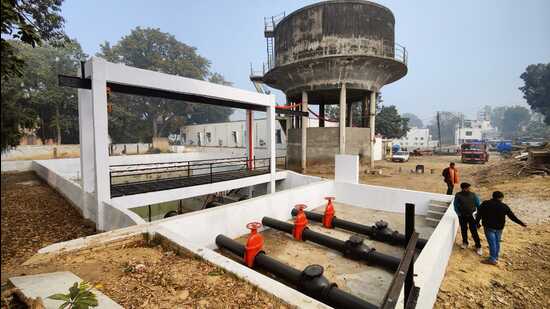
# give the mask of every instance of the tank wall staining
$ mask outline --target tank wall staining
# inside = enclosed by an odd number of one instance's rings
[[[299,61],[328,56],[365,55],[372,55],[392,58],[394,54],[394,17],[390,11],[378,5],[366,2],[351,1],[347,3],[325,3],[304,8],[290,15],[279,23],[275,30],[275,43],[276,65],[279,66]]]

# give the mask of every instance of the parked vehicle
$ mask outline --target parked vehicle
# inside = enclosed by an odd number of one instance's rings
[[[481,141],[477,142],[471,142],[465,143],[461,145],[461,159],[462,163],[480,163],[484,164],[489,160],[489,156],[487,144],[484,142]]]
[[[398,151],[392,155],[392,161],[395,162],[405,162],[409,161],[409,153],[404,151]]]

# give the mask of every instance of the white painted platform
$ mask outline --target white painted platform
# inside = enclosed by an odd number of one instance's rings
[[[57,309],[63,303],[62,301],[49,299],[48,297],[54,294],[60,293],[64,294],[68,293],[70,287],[76,282],[80,283],[82,279],[70,272],[55,272],[36,275],[23,276],[10,278],[9,281],[27,297],[34,298],[40,297],[42,300],[46,308]],[[98,301],[98,308],[107,309],[120,309],[124,308],[96,289],[91,290],[95,294]]]

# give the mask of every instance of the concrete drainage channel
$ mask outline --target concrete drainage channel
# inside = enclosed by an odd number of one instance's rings
[[[263,225],[258,222],[252,222],[246,225],[251,231],[244,246],[238,242],[222,234],[218,235],[215,240],[216,245],[222,250],[228,252],[242,260],[246,266],[269,273],[285,284],[319,301],[335,308],[395,308],[404,282],[405,289],[405,308],[415,308],[420,288],[414,285],[413,270],[415,252],[421,250],[427,240],[420,241],[414,227],[414,204],[407,204],[405,218],[405,235],[394,232],[387,233],[385,237],[377,236],[379,234],[371,233],[372,237],[376,237],[379,241],[406,246],[405,251],[402,257],[396,257],[376,252],[374,248],[370,248],[363,244],[363,238],[353,234],[347,242],[311,230],[307,227],[308,221],[307,215],[304,211],[305,205],[301,204],[296,206],[292,213],[295,217],[293,224],[268,217],[263,217],[262,222],[265,226],[291,234],[296,241],[310,241],[315,243],[340,252],[348,259],[364,261],[369,266],[382,268],[394,274],[392,281],[380,305],[374,304],[340,289],[336,284],[331,282],[323,275],[324,269],[323,265],[314,264],[308,265],[301,271],[267,255],[263,250],[264,238],[256,231]],[[309,213],[309,217],[314,217],[328,228],[336,228],[332,198],[327,198],[328,202],[324,215],[320,215]],[[346,221],[348,226],[359,227],[363,230],[373,231],[368,226]]]

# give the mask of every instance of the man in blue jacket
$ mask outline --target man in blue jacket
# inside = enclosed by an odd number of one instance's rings
[[[505,225],[506,216],[516,223],[524,227],[528,226],[517,218],[508,206],[502,202],[504,197],[503,193],[499,191],[495,191],[492,195],[492,199],[482,203],[476,216],[478,224],[481,219],[484,228],[485,234],[489,247],[490,255],[488,259],[482,261],[482,263],[493,265],[497,265],[499,256],[501,236]]]
[[[462,240],[461,248],[465,250],[468,246],[468,237],[467,233],[469,228],[471,234],[474,241],[477,254],[481,256],[483,254],[480,239],[477,230],[477,222],[473,215],[480,205],[480,201],[477,195],[470,191],[471,184],[464,182],[460,184],[461,191],[456,194],[454,200],[454,209],[458,216],[461,230]]]

